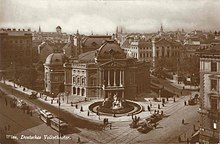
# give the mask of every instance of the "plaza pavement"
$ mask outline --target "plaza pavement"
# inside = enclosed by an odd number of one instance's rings
[[[118,117],[108,116],[102,115],[98,116],[97,114],[93,112],[88,109],[89,105],[93,103],[98,101],[102,101],[104,99],[92,98],[88,98],[85,101],[85,97],[77,96],[71,95],[73,96],[68,96],[68,104],[67,101],[67,97],[61,94],[60,98],[61,104],[60,109],[75,115],[76,116],[81,119],[87,119],[93,122],[101,123],[100,122],[101,120],[102,122],[104,118],[109,118],[107,119],[111,122],[122,121],[130,121],[132,120],[131,116],[122,116]],[[144,119],[150,116],[155,110],[159,110],[160,112],[164,109],[161,102],[157,102],[153,101],[153,98],[144,98],[144,100],[140,101],[136,101],[136,103],[138,103],[142,105],[144,111],[136,115],[136,116],[141,118],[139,119]],[[47,104],[58,108],[58,98],[54,98],[54,99],[48,96],[44,95],[43,94],[40,98],[40,94],[38,92],[38,100]],[[29,95],[36,91],[27,88],[26,87],[24,92],[23,87],[24,86],[19,86],[15,84],[15,88],[16,90],[26,94]],[[172,98],[169,98],[169,101],[166,101],[165,105],[167,107],[171,106],[174,102]],[[13,82],[5,81],[6,82],[1,81],[1,82],[13,87],[14,86]],[[147,107],[151,104],[152,104],[151,111],[150,110],[149,112]],[[175,100],[177,101],[183,97],[177,98],[176,96]],[[80,111],[80,110],[82,106],[83,111]],[[158,105],[160,105],[160,109],[158,109]],[[74,105],[71,105],[71,101],[72,103]],[[88,117],[88,112],[89,110],[89,115]],[[76,107],[77,104],[77,109]]]

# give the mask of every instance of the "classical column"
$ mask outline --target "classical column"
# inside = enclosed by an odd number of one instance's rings
[[[122,99],[124,99],[124,91],[122,91]]]
[[[101,70],[101,86],[105,85],[104,76],[104,70]]]
[[[108,86],[110,86],[110,70],[108,70]]]
[[[116,70],[114,70],[114,86],[116,86]]]
[[[120,69],[119,74],[119,85],[122,86],[122,73]]]
[[[122,70],[122,87],[124,84],[124,70]]]

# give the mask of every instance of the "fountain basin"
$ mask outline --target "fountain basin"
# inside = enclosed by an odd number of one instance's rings
[[[127,100],[123,103],[127,103],[124,106],[118,109],[114,109],[102,106],[103,102],[104,101],[100,101],[92,103],[89,107],[89,110],[95,113],[97,113],[101,115],[112,116],[112,115],[116,115],[117,117],[120,116],[128,116],[133,114],[134,115],[139,113],[142,112],[143,108],[141,105],[135,102],[128,100]]]

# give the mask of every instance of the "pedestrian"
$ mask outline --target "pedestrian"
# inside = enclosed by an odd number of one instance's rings
[[[167,101],[169,101],[169,98],[167,96]]]
[[[59,100],[57,98],[57,103],[59,103]]]
[[[182,119],[182,124],[184,124],[184,119]]]
[[[163,108],[165,106],[163,102],[162,104]]]
[[[78,109],[78,105],[76,103],[75,108]]]
[[[163,115],[163,111],[161,111],[161,115]]]
[[[160,109],[160,104],[158,104],[158,109]]]
[[[88,110],[87,116],[89,116],[89,112]]]
[[[51,99],[51,104],[53,104],[53,99]]]
[[[150,108],[149,104],[148,107],[148,111],[151,111]]]
[[[80,111],[83,112],[83,106],[81,106]]]
[[[186,101],[184,101],[184,105],[186,106]]]
[[[109,128],[110,126],[110,131],[112,128],[112,124],[110,122]]]
[[[81,141],[79,136],[77,142],[78,143],[82,142]]]
[[[173,97],[173,101],[175,102],[175,97]]]
[[[103,123],[105,126],[106,122],[106,118],[103,119]]]

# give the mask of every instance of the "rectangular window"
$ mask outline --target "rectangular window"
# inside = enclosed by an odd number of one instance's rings
[[[211,72],[216,72],[217,70],[217,62],[211,62]]]
[[[217,89],[217,80],[215,80],[211,79],[211,90],[212,90],[216,91]]]
[[[211,104],[211,109],[212,111],[216,111],[217,113],[218,107],[218,99],[213,97],[211,97],[210,106]]]

